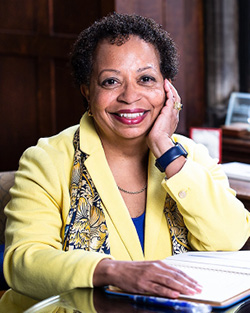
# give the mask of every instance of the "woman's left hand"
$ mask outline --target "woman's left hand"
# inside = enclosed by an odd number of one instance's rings
[[[174,146],[174,145],[171,139],[172,134],[174,133],[178,125],[179,119],[179,111],[174,106],[175,102],[181,103],[181,99],[177,91],[171,83],[167,79],[166,78],[164,82],[164,86],[166,93],[166,101],[164,105],[154,123],[147,137],[147,142],[150,149],[152,151],[156,158],[158,158],[169,149]]]

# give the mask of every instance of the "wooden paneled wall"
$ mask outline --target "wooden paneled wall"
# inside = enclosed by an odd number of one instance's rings
[[[79,92],[73,86],[68,65],[68,55],[72,45],[80,31],[88,26],[95,20],[112,11],[131,13],[136,13],[152,17],[171,33],[179,49],[181,59],[179,75],[175,83],[185,105],[178,130],[183,133],[187,133],[189,126],[197,126],[202,125],[204,118],[204,81],[203,58],[203,15],[202,0],[167,0],[111,0],[35,0],[0,0],[0,152],[0,171],[17,169],[19,159],[23,151],[28,147],[35,144],[40,137],[52,135],[71,125],[78,123],[83,112],[82,100]]]

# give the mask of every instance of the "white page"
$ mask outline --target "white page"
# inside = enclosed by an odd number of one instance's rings
[[[239,271],[242,272],[244,268],[246,273],[250,272],[250,251],[244,250],[245,251],[225,252],[190,252],[184,253],[169,257],[165,260],[172,260],[186,262],[198,263],[212,265],[216,265],[224,267],[229,267],[231,271],[233,267]]]
[[[201,293],[193,296],[181,296],[185,298],[193,298],[202,300],[222,302],[236,295],[241,293],[250,288],[250,251],[241,251],[237,252],[190,252],[170,257],[165,260],[167,264],[178,268],[190,276],[198,281],[198,283],[202,285],[203,289]]]
[[[196,279],[203,288],[201,293],[193,296],[187,296],[187,298],[193,298],[202,300],[213,301],[217,301],[222,302],[233,297],[234,296],[243,292],[250,287],[250,274],[238,274],[211,270],[207,270],[195,268],[188,268],[185,266],[181,266],[177,265],[177,267],[194,279]]]

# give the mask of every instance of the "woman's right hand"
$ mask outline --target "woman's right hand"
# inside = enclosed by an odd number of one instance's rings
[[[202,289],[199,283],[181,271],[164,263],[164,261],[119,261],[108,259],[103,259],[98,264],[95,270],[93,280],[94,287],[95,286],[113,285],[127,292],[144,294],[145,293],[165,297],[176,298],[181,294],[192,295],[201,292]]]

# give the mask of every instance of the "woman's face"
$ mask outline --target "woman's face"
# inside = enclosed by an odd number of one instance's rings
[[[81,88],[82,92],[89,101],[89,107],[94,118],[100,137],[110,139],[119,137],[129,139],[141,137],[146,135],[160,111],[165,101],[164,80],[160,71],[160,61],[159,56],[153,45],[142,40],[136,36],[131,36],[129,40],[120,46],[110,44],[107,40],[102,41],[97,47],[93,63],[93,69],[89,87],[83,86]]]

